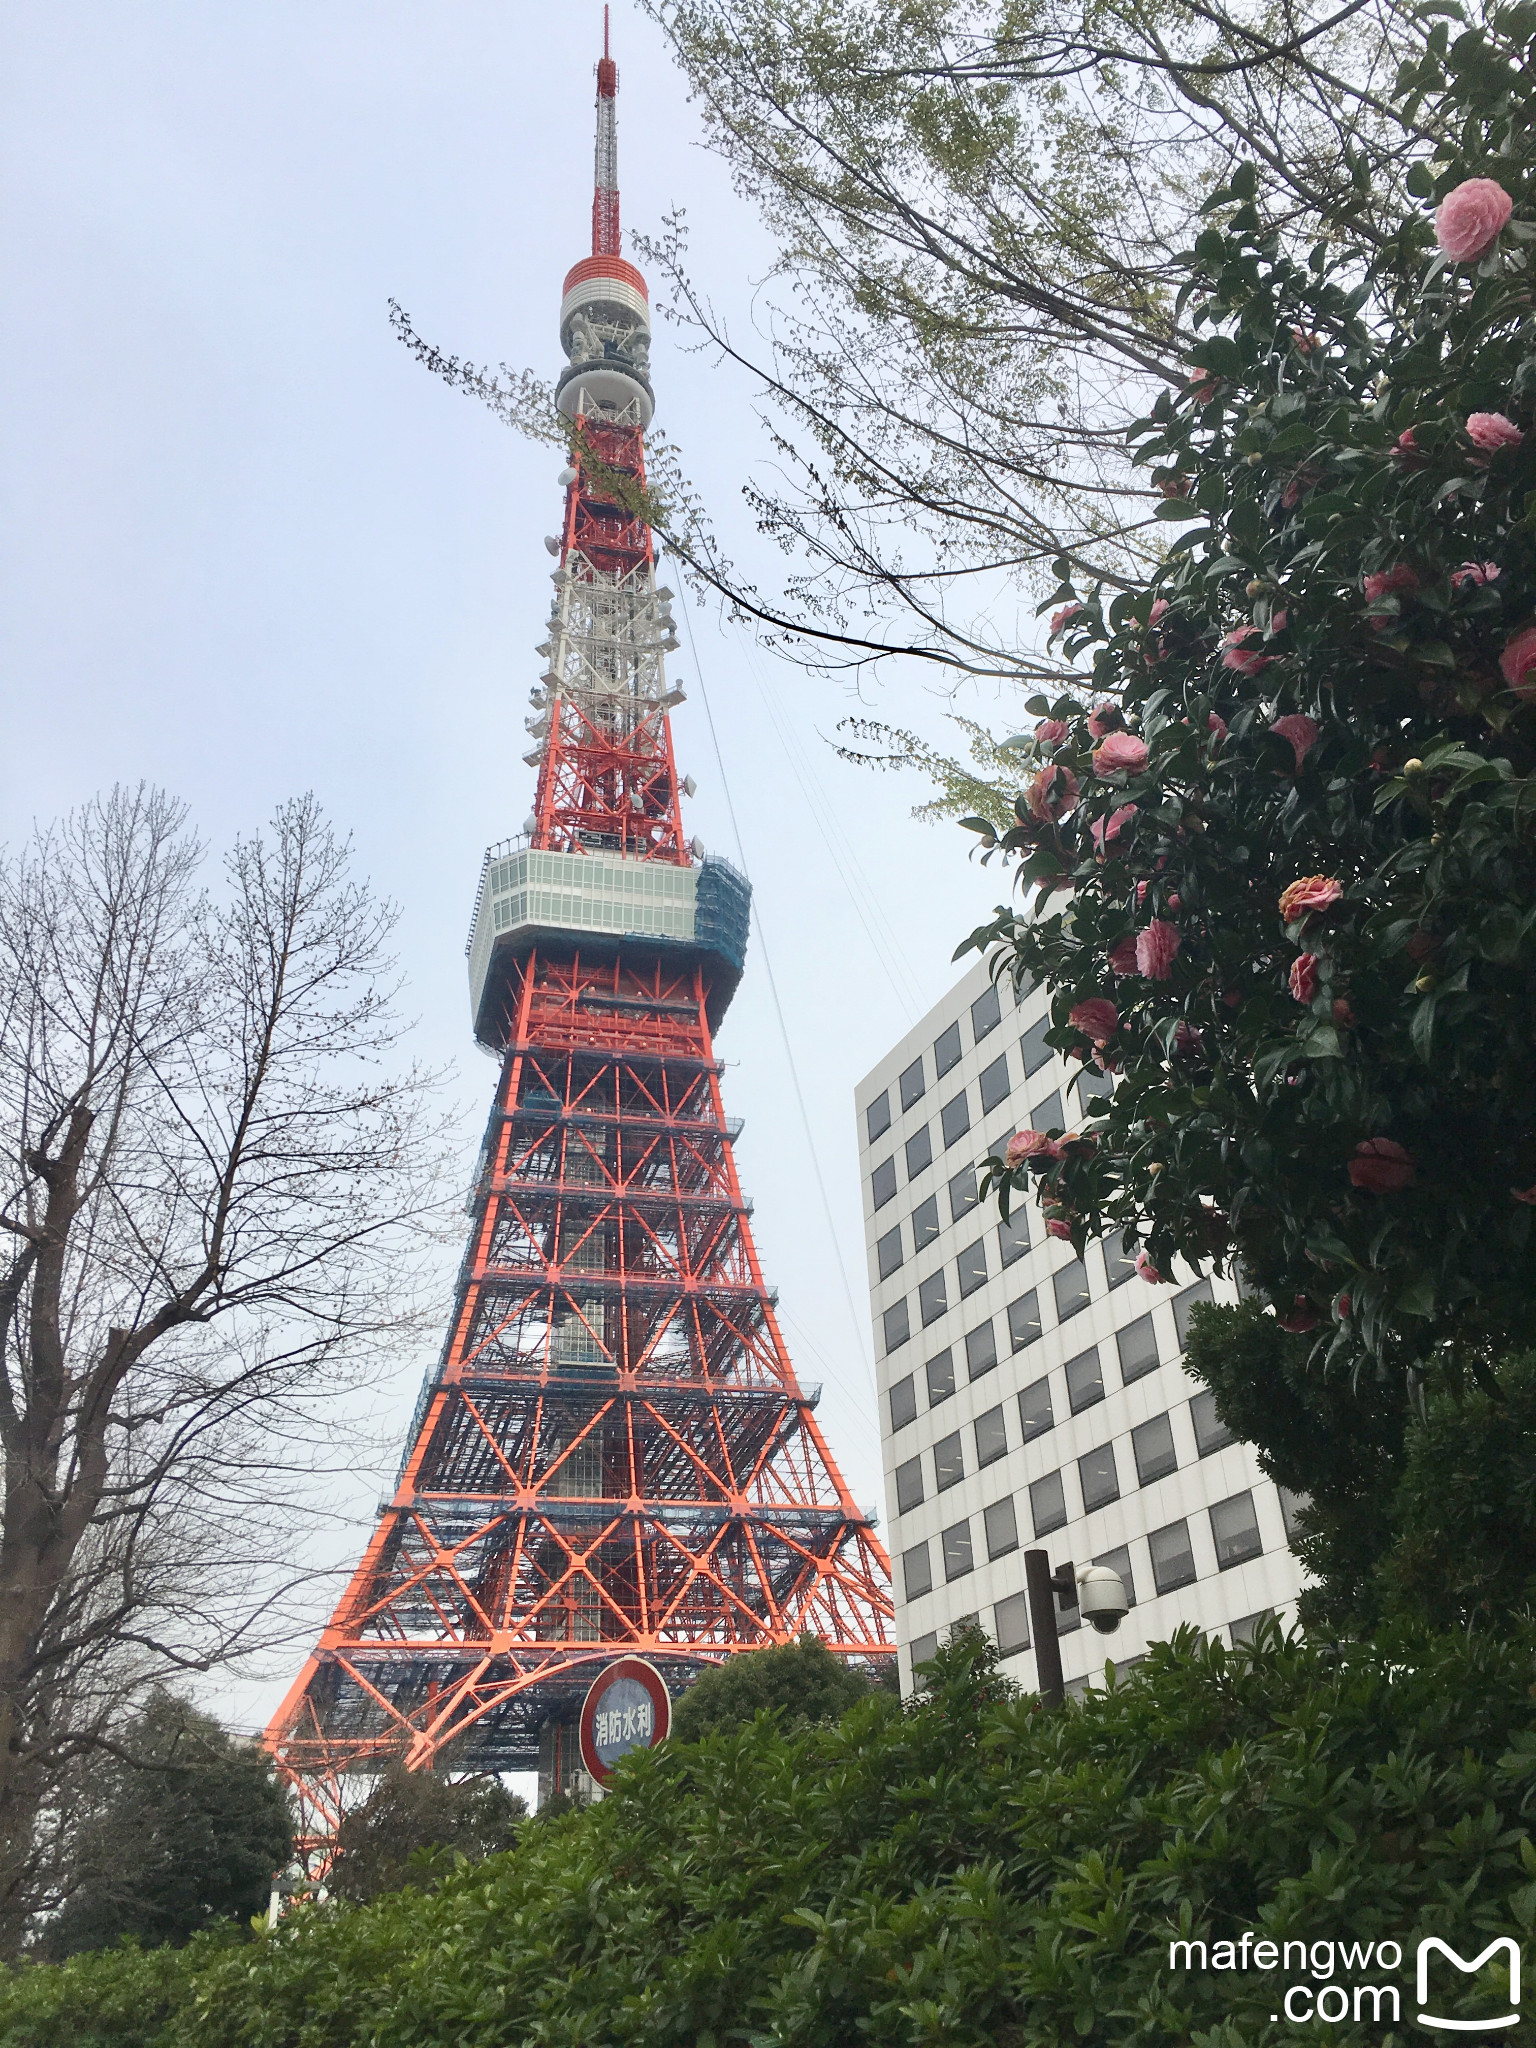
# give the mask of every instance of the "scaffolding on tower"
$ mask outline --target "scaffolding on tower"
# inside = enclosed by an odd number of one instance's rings
[[[846,1659],[880,1663],[895,1654],[888,1557],[851,1495],[815,1421],[819,1390],[798,1381],[757,1258],[713,1041],[744,968],[751,892],[743,875],[686,837],[669,714],[685,697],[665,673],[678,639],[644,515],[644,435],[652,416],[649,301],[642,274],[620,254],[613,64],[604,14],[591,253],[567,274],[559,323],[566,364],[556,390],[571,442],[552,611],[527,721],[537,790],[523,833],[486,853],[467,951],[473,1030],[502,1066],[469,1205],[471,1223],[444,1349],[424,1384],[395,1486],[359,1566],[265,1738],[301,1809],[301,1849],[322,1872],[344,1813],[387,1764],[469,1771],[540,1770],[541,1798],[577,1782],[576,1719],[588,1687],[614,1659],[644,1655],[677,1693],[712,1662],[812,1633]]]

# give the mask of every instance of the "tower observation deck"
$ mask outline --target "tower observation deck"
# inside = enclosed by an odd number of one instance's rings
[[[686,693],[666,676],[678,639],[644,514],[644,433],[653,413],[647,285],[621,253],[614,121],[617,79],[606,35],[598,79],[592,250],[565,278],[557,403],[570,432],[553,602],[527,722],[536,793],[521,834],[486,853],[468,947],[472,1030],[502,1064],[470,1203],[470,1226],[444,1349],[424,1385],[395,1487],[345,1593],[265,1737],[301,1805],[305,1848],[322,1864],[342,1814],[386,1763],[480,1771],[539,1768],[545,1792],[573,1783],[580,1701],[608,1662],[643,1654],[678,1692],[712,1661],[811,1634],[856,1661],[895,1655],[888,1558],[842,1478],[814,1419],[818,1391],[797,1381],[761,1271],[739,1182],[713,1041],[746,963],[750,892],[744,876],[686,836],[670,719]]]

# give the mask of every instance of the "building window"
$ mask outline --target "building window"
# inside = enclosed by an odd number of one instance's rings
[[[889,1129],[891,1121],[889,1090],[882,1092],[866,1109],[867,1142],[873,1143]]]
[[[1076,1414],[1102,1401],[1105,1395],[1104,1381],[1097,1347],[1092,1347],[1067,1362],[1064,1368],[1067,1382],[1070,1411]]]
[[[1056,1471],[1031,1484],[1029,1488],[1032,1521],[1035,1536],[1038,1540],[1066,1524],[1067,1515],[1061,1471]]]
[[[1101,1241],[1108,1290],[1112,1291],[1137,1276],[1133,1257],[1126,1253],[1119,1237],[1111,1236]]]
[[[937,1491],[943,1491],[958,1483],[964,1476],[962,1434],[958,1430],[935,1443],[933,1451]]]
[[[1152,1316],[1148,1312],[1117,1331],[1116,1341],[1122,1380],[1126,1386],[1155,1369],[1160,1361]]]
[[[1064,1322],[1089,1305],[1090,1297],[1086,1268],[1082,1259],[1073,1259],[1053,1275],[1058,1321]]]
[[[920,1283],[918,1292],[921,1322],[925,1328],[945,1313],[947,1308],[945,1271],[941,1268]]]
[[[1124,1588],[1128,1606],[1133,1608],[1137,1603],[1129,1548],[1124,1545],[1092,1558],[1094,1564],[1115,1571]]]
[[[970,1129],[970,1121],[967,1094],[963,1091],[943,1106],[941,1113],[941,1123],[944,1147],[949,1148]]]
[[[872,1206],[877,1210],[894,1198],[897,1188],[896,1167],[894,1157],[877,1164],[871,1175]]]
[[[1024,1443],[1051,1430],[1054,1421],[1050,1395],[1049,1378],[1045,1375],[1019,1393],[1018,1400]]]
[[[1169,1414],[1164,1413],[1131,1430],[1132,1445],[1139,1483],[1145,1486],[1175,1471],[1178,1463]]]
[[[940,1230],[937,1196],[930,1196],[912,1212],[912,1221],[914,1252],[920,1251],[937,1237]]]
[[[1027,1208],[1020,1206],[1013,1210],[1008,1219],[1000,1224],[998,1232],[1001,1266],[1005,1268],[1012,1264],[1028,1250],[1030,1241]]]
[[[906,1141],[904,1150],[907,1176],[909,1182],[931,1164],[933,1154],[929,1127],[924,1125]]]
[[[934,1049],[936,1077],[940,1079],[958,1063],[962,1055],[962,1048],[960,1026],[958,1021],[948,1026],[935,1042]]]
[[[1218,1415],[1214,1393],[1204,1389],[1190,1400],[1189,1409],[1199,1455],[1203,1458],[1231,1444],[1235,1439]]]
[[[930,1664],[937,1654],[938,1648],[937,1631],[931,1631],[912,1641],[910,1652],[914,1682],[917,1680],[920,1667]]]
[[[909,1374],[891,1386],[888,1393],[889,1411],[892,1431],[899,1430],[915,1420],[917,1411],[914,1377]]]
[[[1051,1027],[1050,1020],[1047,1016],[1031,1026],[1023,1035],[1021,1042],[1021,1051],[1026,1079],[1034,1075],[1054,1057],[1054,1048],[1047,1043],[1045,1034]]]
[[[1173,1306],[1181,1353],[1187,1349],[1190,1311],[1199,1302],[1210,1302],[1213,1298],[1210,1279],[1203,1279],[1184,1289],[1174,1297]]]
[[[905,1598],[909,1602],[931,1591],[933,1584],[929,1544],[926,1540],[904,1551],[902,1561]]]
[[[1152,1533],[1148,1539],[1155,1585],[1158,1595],[1166,1594],[1194,1582],[1197,1576],[1190,1540],[1187,1522],[1180,1520]]]
[[[973,1568],[973,1557],[969,1520],[964,1520],[944,1530],[941,1539],[946,1583],[967,1575]],[[963,1627],[963,1622],[957,1621],[956,1628]]]
[[[965,1298],[985,1284],[987,1277],[985,1239],[979,1239],[957,1253],[957,1269],[960,1298]]]
[[[947,1348],[926,1364],[926,1375],[929,1407],[934,1407],[954,1394],[956,1385],[953,1355],[951,1348]]]
[[[974,1042],[978,1043],[999,1025],[1001,1013],[1000,992],[995,983],[978,997],[971,1007],[971,1017]]]
[[[1084,1068],[1078,1076],[1075,1084],[1078,1092],[1080,1109],[1085,1114],[1089,1112],[1095,1100],[1107,1098],[1113,1093],[1113,1085],[1108,1075],[1093,1068]]]
[[[995,1560],[1015,1550],[1019,1546],[1014,1502],[1011,1496],[1006,1496],[983,1511],[984,1529],[989,1560]]]
[[[998,1361],[994,1328],[990,1317],[985,1323],[967,1333],[965,1340],[968,1376],[971,1381],[975,1381],[995,1367]]]
[[[904,1258],[900,1223],[880,1238],[877,1244],[877,1256],[879,1277],[883,1280],[900,1268]]]
[[[1297,1530],[1297,1517],[1300,1511],[1311,1504],[1310,1496],[1277,1486],[1282,1513],[1284,1527],[1288,1542],[1295,1537]]]
[[[905,1298],[884,1311],[883,1322],[884,1345],[887,1355],[908,1341],[910,1330],[908,1305]]]
[[[1209,1512],[1219,1568],[1225,1570],[1260,1555],[1263,1547],[1251,1491],[1245,1491],[1209,1508]]]
[[[979,1199],[975,1169],[968,1167],[949,1181],[948,1190],[952,1220],[956,1223],[978,1205]]]
[[[1012,1352],[1017,1353],[1039,1339],[1041,1332],[1037,1290],[1031,1290],[1010,1304],[1007,1311]]]
[[[1006,1454],[1008,1448],[1005,1410],[1001,1404],[977,1418],[974,1424],[978,1469],[994,1462]]]
[[[1253,1643],[1260,1625],[1275,1620],[1275,1609],[1265,1608],[1245,1617],[1234,1620],[1229,1624],[1231,1639],[1234,1647]]]
[[[1033,1128],[1040,1133],[1061,1132],[1065,1127],[1065,1119],[1060,1091],[1053,1091],[1031,1111],[1030,1121]]]
[[[1010,1091],[1007,1057],[1005,1052],[987,1066],[979,1076],[979,1092],[983,1113],[989,1112],[1006,1099]]]
[[[895,1475],[898,1512],[909,1512],[922,1503],[924,1496],[924,1485],[920,1458],[914,1458],[897,1467]]]
[[[1112,1444],[1105,1444],[1078,1458],[1078,1468],[1083,1494],[1085,1511],[1090,1513],[1120,1498],[1117,1468]]]
[[[922,1098],[925,1091],[924,1065],[921,1055],[900,1074],[898,1085],[902,1111],[906,1111]]]
[[[1018,1592],[995,1604],[994,1611],[994,1630],[999,1652],[1006,1657],[1030,1648],[1029,1610],[1027,1592]]]

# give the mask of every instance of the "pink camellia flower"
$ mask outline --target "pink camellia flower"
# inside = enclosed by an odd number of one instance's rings
[[[1528,1205],[1536,1205],[1536,1183],[1525,1189],[1511,1189],[1511,1195],[1518,1202]]]
[[[1268,634],[1272,637],[1285,631],[1288,623],[1288,611],[1285,607],[1272,612]]]
[[[1271,664],[1275,657],[1266,656],[1243,644],[1255,636],[1259,629],[1251,625],[1235,627],[1222,637],[1223,650],[1222,663],[1224,667],[1245,675],[1254,674]]]
[[[1435,214],[1435,234],[1438,247],[1452,262],[1476,261],[1490,250],[1511,217],[1514,205],[1510,196],[1495,180],[1474,177],[1456,186],[1441,203]]]
[[[1218,744],[1228,736],[1228,727],[1226,721],[1215,712],[1208,713],[1207,725],[1215,740]]]
[[[1103,776],[1122,770],[1129,774],[1137,773],[1146,766],[1149,751],[1146,743],[1134,735],[1126,732],[1110,732],[1092,753],[1092,764],[1096,774]]]
[[[1478,563],[1470,562],[1462,565],[1452,572],[1450,582],[1454,589],[1483,586],[1497,579],[1501,573],[1500,565],[1492,562]]]
[[[1334,1025],[1344,1028],[1353,1027],[1356,1021],[1351,1005],[1346,998],[1340,997],[1333,1000],[1331,1008]]]
[[[1469,415],[1465,423],[1465,431],[1476,446],[1488,453],[1519,446],[1524,438],[1523,431],[1504,414],[1495,412],[1480,412]]]
[[[1362,586],[1368,603],[1375,603],[1385,596],[1400,593],[1410,593],[1419,589],[1419,577],[1412,567],[1406,564],[1399,564],[1390,569],[1365,576]]]
[[[1136,941],[1134,934],[1119,941],[1109,952],[1108,963],[1113,973],[1121,977],[1137,972]]]
[[[1352,1304],[1351,1297],[1346,1293],[1342,1293],[1337,1299],[1335,1306],[1336,1313],[1340,1320],[1347,1321],[1352,1313]]]
[[[1103,739],[1108,733],[1123,730],[1124,719],[1119,706],[1111,700],[1104,700],[1094,706],[1090,712],[1086,721],[1089,732],[1096,739]]]
[[[1292,996],[1298,1003],[1309,1004],[1316,995],[1318,985],[1317,956],[1305,952],[1292,963],[1289,976],[1289,985]]]
[[[1108,817],[1094,820],[1090,829],[1092,838],[1102,859],[1107,848],[1115,845],[1127,824],[1137,817],[1137,807],[1131,803],[1116,808]]]
[[[1027,805],[1032,815],[1041,822],[1053,822],[1066,815],[1076,804],[1079,792],[1077,780],[1069,769],[1053,764],[1038,772],[1025,791]]]
[[[1302,878],[1288,886],[1279,899],[1280,914],[1287,925],[1310,913],[1324,911],[1340,900],[1343,894],[1342,885],[1335,879],[1322,876]]]
[[[1297,1294],[1292,1307],[1284,1313],[1277,1313],[1276,1320],[1280,1328],[1292,1334],[1305,1334],[1316,1327],[1318,1318],[1305,1296]]]
[[[1074,602],[1061,607],[1051,615],[1049,626],[1050,637],[1055,638],[1074,617],[1082,611],[1082,604]]]
[[[1208,404],[1215,396],[1219,387],[1219,379],[1205,366],[1197,366],[1188,373],[1188,385],[1190,394],[1198,404]]]
[[[1048,749],[1054,748],[1067,739],[1069,732],[1066,722],[1058,719],[1044,719],[1036,725],[1033,736],[1038,746]]]
[[[1015,1169],[1031,1158],[1053,1154],[1052,1143],[1046,1135],[1033,1129],[1015,1131],[1008,1141],[1004,1156],[1005,1165],[1010,1169]]]
[[[1105,1045],[1119,1026],[1119,1013],[1114,1003],[1103,996],[1087,999],[1073,1007],[1069,1014],[1069,1023],[1099,1045]]]
[[[1294,750],[1296,770],[1300,770],[1308,753],[1320,737],[1320,727],[1311,717],[1301,714],[1289,714],[1271,721],[1270,730],[1290,742]]]
[[[1175,913],[1179,912],[1182,907],[1181,897],[1177,891],[1170,891],[1167,900],[1168,908]]]
[[[1137,936],[1135,944],[1137,969],[1146,978],[1162,981],[1171,978],[1172,963],[1180,947],[1181,935],[1173,924],[1165,920],[1153,919]]]
[[[1154,601],[1149,614],[1149,626],[1156,627],[1169,609],[1168,602],[1164,597],[1158,597]]]
[[[1166,1278],[1153,1263],[1147,1251],[1143,1248],[1138,1251],[1134,1263],[1136,1274],[1149,1284],[1167,1284]]]
[[[1180,1019],[1176,1025],[1172,1049],[1177,1057],[1189,1057],[1203,1050],[1203,1041],[1200,1033],[1194,1029],[1185,1020]]]
[[[1056,1239],[1070,1240],[1071,1232],[1069,1225],[1060,1219],[1052,1218],[1046,1222],[1046,1230],[1048,1235]]]
[[[1500,658],[1500,669],[1506,682],[1516,695],[1528,701],[1536,697],[1536,625],[1524,628],[1507,642]]]
[[[1349,1179],[1356,1188],[1377,1193],[1400,1191],[1412,1182],[1416,1171],[1413,1160],[1403,1147],[1390,1139],[1378,1137],[1361,1141],[1348,1165]]]

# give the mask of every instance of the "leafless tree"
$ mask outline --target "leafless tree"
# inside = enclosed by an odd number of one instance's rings
[[[125,1694],[171,1666],[199,1668],[255,1642],[306,1530],[297,1484],[318,1434],[318,1403],[390,1353],[417,1306],[412,1282],[440,1197],[443,1127],[431,1103],[432,1077],[404,1061],[389,940],[395,913],[348,874],[348,851],[308,797],[282,807],[268,835],[237,842],[212,890],[200,886],[202,855],[178,803],[144,788],[98,799],[0,863],[0,1233],[0,1449],[5,1467],[0,1549],[0,1945],[14,1952],[46,1891],[71,1770],[109,1731]]]

